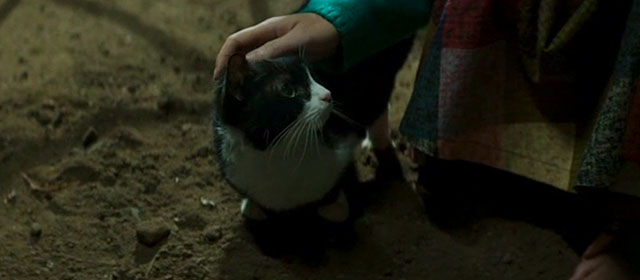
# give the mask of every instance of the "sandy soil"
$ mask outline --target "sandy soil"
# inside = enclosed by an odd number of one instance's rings
[[[0,0],[0,279],[567,279],[578,257],[554,232],[521,222],[490,217],[454,230],[441,230],[429,221],[422,203],[407,182],[388,183],[384,188],[372,188],[362,214],[353,224],[354,237],[347,246],[332,242],[322,245],[321,257],[310,260],[290,254],[273,257],[262,252],[246,229],[238,212],[239,197],[224,183],[211,150],[210,113],[210,74],[216,52],[227,34],[273,15],[286,13],[296,8],[300,1],[224,0],[121,0],[99,1],[75,0]],[[393,101],[393,121],[397,126],[415,75],[419,50],[415,49],[398,78]]]

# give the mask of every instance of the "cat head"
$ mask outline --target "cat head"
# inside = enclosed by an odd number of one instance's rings
[[[216,96],[216,108],[223,124],[234,128],[242,132],[255,148],[265,150],[280,138],[294,133],[287,133],[298,129],[311,130],[317,130],[303,133],[315,133],[321,129],[331,113],[331,95],[329,91],[314,80],[307,66],[300,57],[286,57],[249,63],[243,55],[234,55],[230,59]]]

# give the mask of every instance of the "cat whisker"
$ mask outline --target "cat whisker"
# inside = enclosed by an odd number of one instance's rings
[[[322,133],[321,127],[320,129],[319,126],[314,129],[313,136],[314,138],[317,155],[320,157],[321,156],[320,147],[320,142],[318,138],[319,133]]]
[[[319,110],[312,110],[314,111],[309,111],[305,116],[303,119],[306,121],[310,121],[311,120],[317,116],[317,111]]]
[[[334,99],[332,99],[331,102],[332,107],[340,107],[344,105],[345,104],[343,104],[339,102]]]
[[[363,127],[365,126],[356,121],[350,118],[341,112],[337,110],[334,108],[333,110],[332,108],[332,113],[333,113],[342,119],[354,125],[360,126]]]
[[[291,147],[295,144],[295,139],[298,134],[300,133],[300,129],[303,124],[303,122],[299,121],[297,121],[295,126],[291,129],[293,131],[287,137],[284,153],[283,155],[285,159],[289,157],[289,153],[295,153],[295,149]]]
[[[293,122],[286,127],[274,138],[274,142],[270,145],[272,147],[270,148],[275,148],[281,142],[285,135],[289,132],[291,127],[296,123],[294,122]]]
[[[298,154],[298,149],[302,148],[302,155],[299,160],[302,161],[308,152],[310,145],[314,145],[317,153],[320,154],[319,144],[324,137],[320,137],[321,131],[323,124],[319,118],[319,114],[323,111],[319,109],[314,109],[307,112],[285,127],[273,140],[273,141],[269,147],[270,148],[269,161],[271,161],[274,153],[282,153],[283,158],[288,159],[291,155]]]
[[[308,142],[309,141],[310,133],[311,123],[306,123],[303,129],[304,137],[304,144],[303,148],[302,153],[299,159],[298,164],[295,169],[298,169],[299,167],[302,163],[306,155]]]
[[[298,129],[299,131],[296,135],[294,144],[293,149],[294,153],[295,152],[297,148],[300,141],[300,138],[302,134],[303,134],[305,129],[308,122],[306,121],[304,121],[302,126]]]
[[[290,128],[296,124],[296,122],[294,121],[285,127],[274,139],[274,141],[272,145],[270,146],[274,147],[278,145],[282,139],[285,134],[290,130]]]
[[[290,124],[277,136],[275,141],[271,147],[271,151],[269,157],[269,161],[272,157],[274,152],[282,142],[289,142],[290,140],[288,139],[290,135],[295,131],[295,127],[297,127],[301,123],[297,120]],[[285,145],[285,147],[285,153],[287,150]],[[284,157],[287,154],[283,154]]]
[[[269,129],[266,129],[264,134],[263,137],[267,140],[265,140],[268,144],[269,142],[270,133]]]
[[[286,155],[287,157],[290,151],[293,154],[295,154],[299,141],[300,136],[303,132],[304,126],[307,123],[303,120],[301,118],[298,122],[298,125],[296,125],[295,130],[290,137],[288,142],[287,143],[287,150],[285,151]]]
[[[306,153],[307,148],[307,144],[312,145],[312,136],[314,133],[314,127],[311,122],[309,125],[309,127],[307,130],[307,137],[305,137],[305,143],[304,150]]]

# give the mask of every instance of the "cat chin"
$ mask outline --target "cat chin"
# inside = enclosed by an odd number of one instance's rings
[[[331,106],[328,106],[320,115],[319,117],[323,127],[327,122],[331,115]]]

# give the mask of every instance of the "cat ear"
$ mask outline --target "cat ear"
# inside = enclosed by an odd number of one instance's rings
[[[243,91],[243,86],[246,78],[250,71],[249,65],[245,57],[245,54],[233,54],[229,59],[228,64],[226,70],[226,83],[225,85],[227,92],[233,96],[238,100],[244,100]]]

